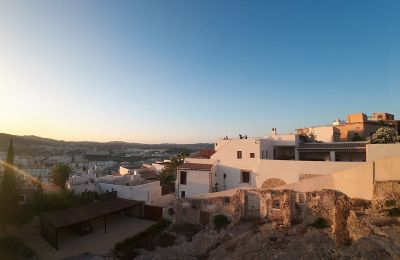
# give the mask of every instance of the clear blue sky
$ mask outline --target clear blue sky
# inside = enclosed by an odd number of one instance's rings
[[[197,1],[4,1],[0,1],[0,120],[0,131],[15,134],[32,134],[64,140],[121,140],[153,143],[164,142],[210,142],[219,137],[246,134],[250,136],[261,136],[270,132],[271,127],[277,127],[279,132],[289,132],[298,127],[328,123],[351,112],[392,112],[400,119],[400,1]]]

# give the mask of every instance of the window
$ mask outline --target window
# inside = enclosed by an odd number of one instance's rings
[[[241,175],[242,183],[250,183],[250,172],[244,171],[242,173],[241,171]]]
[[[186,171],[181,171],[180,174],[180,184],[186,185],[187,181],[187,175]]]
[[[280,201],[278,200],[274,200],[273,203],[272,207],[276,209],[279,209],[280,207]]]
[[[181,198],[185,198],[185,191],[181,191]]]
[[[242,159],[242,151],[237,151],[237,159]]]
[[[262,154],[261,159],[264,159],[264,151],[262,151]]]
[[[250,153],[250,158],[255,158],[255,153]]]

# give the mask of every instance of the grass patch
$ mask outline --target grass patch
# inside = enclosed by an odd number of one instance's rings
[[[321,218],[315,219],[317,220],[313,223],[308,226],[311,226],[319,229],[323,229],[327,227],[328,227],[328,225],[327,221],[323,218],[319,217]]]

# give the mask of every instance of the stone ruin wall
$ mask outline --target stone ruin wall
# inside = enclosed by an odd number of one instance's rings
[[[400,180],[393,180],[391,181],[378,181],[374,183],[373,197],[372,201],[354,198],[349,198],[344,194],[338,191],[332,190],[323,190],[311,192],[301,193],[290,190],[253,189],[239,190],[232,196],[228,197],[219,197],[200,199],[185,199],[177,201],[176,208],[175,221],[182,222],[200,223],[200,212],[208,212],[210,220],[208,224],[212,224],[213,215],[222,214],[226,214],[231,220],[231,225],[235,225],[246,217],[245,198],[246,193],[253,193],[259,197],[260,205],[260,218],[286,226],[298,223],[310,224],[320,217],[325,219],[330,227],[337,243],[344,243],[350,239],[356,239],[362,235],[361,228],[363,224],[357,222],[359,212],[361,212],[372,207],[375,212],[380,212],[389,208],[384,204],[388,201],[395,201],[395,207],[400,207]],[[230,198],[228,204],[226,198]]]
[[[388,181],[378,181],[374,182],[374,186],[373,195],[372,202],[371,200],[372,208],[376,211],[381,211],[388,207],[384,204],[390,200],[395,202],[395,207],[400,207],[400,181],[398,180],[392,180]]]
[[[223,214],[227,216],[231,221],[230,225],[235,225],[240,222],[244,214],[244,210],[243,206],[245,202],[244,201],[245,192],[242,190],[238,190],[235,195],[228,197],[224,196],[222,197],[208,198],[198,199],[190,198],[182,199],[177,201],[174,207],[175,213],[173,219],[174,223],[186,223],[184,222],[199,224],[204,224],[201,218],[201,214],[209,215],[208,223],[212,226],[212,220],[215,215]]]

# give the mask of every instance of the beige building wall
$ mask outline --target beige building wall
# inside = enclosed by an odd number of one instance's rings
[[[289,189],[300,192],[308,192],[326,189],[338,190],[353,198],[359,198],[369,200],[371,200],[373,195],[373,185],[375,181],[400,180],[400,156],[396,157],[392,157],[379,160],[372,162],[367,162],[355,167],[330,174],[304,180],[304,181],[293,183],[275,188],[276,189]]]
[[[385,158],[390,157],[396,156],[400,156],[400,143],[398,144],[368,144],[366,147],[366,160],[369,161],[374,161]]]
[[[347,169],[355,167],[363,164],[363,162],[344,162],[322,161],[290,161],[268,160],[262,160],[257,166],[255,170],[256,172],[256,187],[260,188],[265,181],[270,178],[277,178],[281,179],[287,183],[291,183],[299,181],[300,175],[305,174],[310,174],[323,175],[328,174]]]
[[[400,180],[400,157],[396,156],[398,157],[391,157],[375,161],[375,181],[399,180]]]
[[[373,183],[373,163],[366,163],[360,166],[326,175],[313,178],[279,187],[274,189],[288,189],[300,192],[308,192],[320,190],[325,189],[329,189],[341,191],[350,197],[357,198],[365,199],[369,200],[372,199]]]

